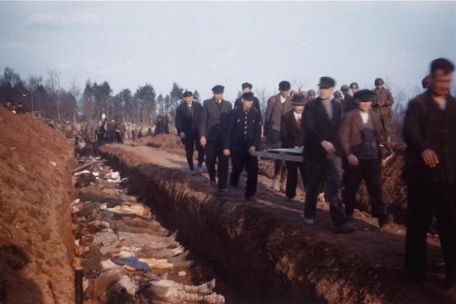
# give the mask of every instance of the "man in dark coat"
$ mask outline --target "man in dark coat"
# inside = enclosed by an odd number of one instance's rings
[[[357,108],[356,98],[355,100],[349,93],[349,88],[347,85],[343,85],[341,88],[342,96],[342,103],[344,112],[348,112],[353,110]]]
[[[175,124],[178,135],[181,139],[185,147],[187,161],[191,171],[195,171],[193,157],[195,146],[198,152],[198,165],[196,170],[198,174],[201,170],[204,159],[204,150],[200,143],[200,138],[199,129],[202,106],[201,104],[193,100],[193,93],[187,90],[183,95],[183,100],[176,111]]]
[[[375,82],[375,87],[376,98],[372,105],[373,109],[380,114],[384,132],[383,137],[384,137],[383,142],[390,146],[391,146],[392,142],[392,107],[394,100],[390,91],[384,87],[384,81],[380,78],[376,78],[374,84]]]
[[[242,84],[242,93],[252,92],[252,88],[253,88],[252,84],[246,82]],[[257,109],[260,113],[261,114],[260,104],[258,98],[254,96],[253,105],[254,108]],[[238,107],[242,107],[242,104],[241,97],[237,98],[234,105],[234,108]]]
[[[282,116],[281,123],[281,139],[283,148],[302,148],[304,145],[304,135],[303,116],[306,100],[306,96],[301,94],[295,94],[291,100],[293,110],[289,111]],[[287,170],[286,195],[288,200],[293,200],[296,195],[296,190],[298,178],[298,168],[304,185],[305,183],[305,172],[304,163],[288,161],[286,162]]]
[[[281,119],[283,114],[291,110],[292,108],[290,100],[290,94],[291,84],[287,81],[283,81],[279,83],[279,94],[273,96],[269,98],[265,115],[264,128],[264,135],[267,137],[269,148],[281,148],[281,142],[280,140],[281,134],[280,130],[281,126]],[[272,188],[277,191],[280,190],[280,184],[285,180],[285,172],[282,160],[276,160],[274,163],[274,174]]]
[[[348,217],[352,219],[356,197],[361,182],[364,178],[372,205],[372,215],[378,218],[379,228],[392,222],[392,217],[388,214],[384,203],[381,185],[381,150],[380,148],[382,127],[379,114],[371,111],[371,105],[375,97],[375,93],[369,90],[360,90],[353,96],[359,101],[358,108],[345,114],[340,130],[340,140],[345,159],[347,164],[344,171],[345,202],[346,212]]]
[[[339,129],[342,119],[343,110],[341,104],[331,98],[335,85],[334,79],[327,77],[321,77],[320,82],[319,97],[307,104],[304,113],[304,119],[305,147],[304,152],[305,166],[307,178],[306,193],[304,213],[304,224],[313,225],[316,212],[317,197],[320,191],[321,183],[325,181],[326,191],[326,196],[329,201],[331,218],[338,232],[345,233],[353,231],[353,228],[347,224],[347,220],[341,197],[341,173],[342,169],[341,158],[341,150],[339,142]]]
[[[445,264],[445,287],[455,289],[456,285],[456,100],[449,94],[454,71],[454,66],[448,59],[440,58],[431,62],[430,77],[430,83],[427,91],[417,96],[409,102],[404,121],[403,134],[407,147],[405,158],[405,166],[404,177],[407,183],[408,195],[405,270],[410,279],[421,281],[425,279],[426,257],[426,234],[434,212],[436,216],[439,236]]]
[[[200,130],[200,142],[203,147],[205,147],[206,159],[206,164],[208,171],[211,185],[215,187],[217,186],[215,178],[217,171],[218,179],[218,188],[220,192],[228,192],[227,181],[229,158],[223,154],[223,131],[222,126],[226,125],[226,121],[231,110],[232,110],[232,106],[230,102],[223,99],[224,87],[220,85],[216,85],[212,89],[214,97],[204,101],[201,115]],[[217,160],[217,170],[216,172],[215,165]]]
[[[246,200],[252,200],[257,188],[258,168],[258,160],[256,156],[252,156],[250,152],[259,150],[261,135],[262,124],[260,111],[253,107],[254,98],[253,93],[248,92],[241,95],[242,107],[237,107],[232,110],[228,119],[224,134],[224,156],[231,156],[232,164],[232,170],[230,178],[230,185],[234,187],[238,187],[240,175],[245,167],[247,173],[247,182],[245,194]]]

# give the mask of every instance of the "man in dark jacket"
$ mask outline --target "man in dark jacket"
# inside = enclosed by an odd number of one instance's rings
[[[282,116],[281,123],[281,139],[283,148],[302,148],[304,145],[304,135],[303,116],[306,100],[306,96],[301,94],[297,94],[292,97],[291,101],[293,109]],[[305,183],[305,172],[304,163],[288,161],[286,162],[287,170],[286,195],[288,200],[293,200],[296,195],[296,190],[298,178],[298,168],[304,185]]]
[[[208,171],[211,185],[215,187],[217,186],[215,178],[216,174],[215,164],[217,160],[218,190],[222,192],[228,192],[227,181],[229,158],[223,154],[223,133],[222,126],[226,125],[226,121],[231,110],[232,106],[230,102],[223,99],[224,87],[220,85],[216,85],[212,89],[214,97],[204,101],[201,115],[200,132],[201,137],[200,142],[203,147],[205,147],[206,159],[206,164]]]
[[[379,115],[371,110],[371,105],[375,97],[375,93],[369,90],[360,90],[353,96],[359,101],[358,108],[345,114],[340,130],[340,138],[341,146],[347,164],[344,171],[344,184],[346,193],[345,202],[347,216],[352,219],[357,191],[362,180],[364,179],[367,187],[372,204],[372,215],[378,218],[379,228],[392,222],[392,217],[387,213],[383,198],[381,186],[381,151],[380,147],[382,126]]]
[[[280,138],[281,134],[280,130],[281,126],[281,119],[283,114],[291,110],[292,108],[290,100],[290,94],[291,84],[287,81],[283,81],[279,83],[279,94],[273,96],[269,98],[265,115],[264,130],[264,135],[267,137],[269,148],[281,148],[281,143]],[[272,188],[278,192],[280,189],[280,184],[285,180],[285,172],[282,160],[276,160],[274,163],[274,174]]]
[[[384,132],[383,137],[383,142],[387,143],[388,146],[391,146],[392,142],[392,107],[394,100],[390,91],[384,87],[384,82],[382,78],[378,78],[374,81],[376,89],[375,87],[376,98],[372,105],[373,109],[380,114]]]
[[[199,127],[202,108],[201,104],[193,100],[193,93],[187,90],[183,95],[183,100],[176,111],[175,124],[178,136],[180,137],[185,147],[187,161],[191,171],[194,171],[194,166],[193,157],[195,146],[198,152],[198,165],[196,170],[198,174],[201,170],[204,157],[204,150],[200,143]]]
[[[313,225],[316,212],[317,197],[320,191],[321,183],[325,181],[326,191],[326,195],[329,201],[331,218],[338,232],[345,233],[353,231],[353,228],[348,225],[343,205],[342,205],[340,184],[342,167],[341,160],[341,150],[339,142],[339,129],[342,119],[343,110],[341,104],[331,98],[335,85],[334,79],[327,77],[321,77],[320,82],[319,97],[307,104],[304,113],[304,122],[305,144],[304,155],[307,180],[304,214],[304,223]]]
[[[238,187],[240,175],[245,167],[247,173],[247,184],[245,194],[246,200],[251,200],[256,192],[258,172],[258,160],[256,156],[252,156],[250,152],[259,150],[261,135],[262,122],[260,113],[257,109],[253,107],[254,98],[253,93],[248,92],[241,95],[242,107],[237,107],[232,110],[228,119],[224,134],[224,156],[231,156],[232,164],[232,170],[230,180],[230,185],[234,187]]]
[[[407,274],[411,279],[420,281],[425,279],[426,256],[426,234],[431,221],[433,212],[435,212],[442,251],[445,262],[445,288],[456,288],[456,100],[449,94],[454,71],[454,66],[448,59],[438,58],[431,63],[430,83],[427,91],[419,95],[409,102],[404,121],[403,136],[407,145],[404,176],[407,183],[408,193],[406,249],[405,268]]]
[[[252,88],[253,88],[252,84],[246,82],[242,84],[242,93],[252,92]],[[253,107],[261,113],[260,105],[259,101],[257,97],[254,97],[253,103]],[[234,105],[234,108],[238,107],[242,107],[242,104],[241,97],[237,98]]]

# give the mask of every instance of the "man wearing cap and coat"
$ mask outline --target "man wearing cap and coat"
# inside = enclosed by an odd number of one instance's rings
[[[358,108],[345,114],[340,130],[340,141],[346,164],[344,172],[345,204],[347,216],[352,219],[355,205],[356,196],[360,183],[364,179],[372,204],[372,215],[378,218],[379,228],[392,222],[392,218],[388,214],[384,203],[381,185],[381,151],[380,147],[382,127],[379,114],[371,111],[371,105],[375,97],[375,92],[368,90],[359,90],[354,96],[358,101]]]
[[[256,193],[258,172],[258,158],[250,153],[260,149],[261,131],[262,126],[261,115],[257,109],[253,107],[254,98],[253,93],[248,92],[241,95],[242,105],[233,109],[230,113],[224,133],[224,155],[231,155],[232,166],[232,170],[230,178],[230,185],[234,187],[238,187],[240,175],[245,167],[247,174],[247,182],[245,194],[246,200],[251,200]]]
[[[293,110],[289,111],[282,116],[281,123],[281,139],[283,148],[302,148],[304,145],[304,137],[303,114],[306,102],[306,96],[301,94],[296,94],[291,99]],[[286,196],[288,200],[293,200],[296,195],[296,190],[298,178],[298,170],[299,170],[304,186],[306,177],[305,172],[304,162],[298,163],[299,162],[286,161],[287,171]]]
[[[200,142],[203,147],[205,147],[206,159],[206,164],[210,179],[211,186],[217,186],[216,177],[216,172],[218,177],[218,189],[222,192],[227,192],[227,181],[229,158],[223,154],[223,126],[226,125],[226,121],[231,110],[232,106],[230,102],[223,99],[224,87],[220,85],[216,85],[212,89],[214,96],[210,99],[204,101],[201,115],[200,130]],[[214,168],[217,160],[217,170]]]
[[[291,84],[287,81],[281,81],[279,84],[279,94],[273,96],[269,98],[265,115],[264,128],[264,134],[267,138],[269,144],[269,148],[281,148],[281,142],[280,140],[281,134],[280,130],[281,126],[281,119],[283,114],[293,109],[292,108],[290,100],[290,94]],[[280,185],[285,179],[285,169],[281,160],[276,160],[274,163],[274,174],[272,188],[277,191],[280,190]]]
[[[353,228],[347,224],[347,219],[342,202],[341,193],[341,176],[342,170],[341,155],[341,151],[339,139],[339,130],[342,119],[343,112],[342,105],[338,102],[331,98],[335,85],[334,79],[327,77],[320,77],[320,84],[319,97],[307,104],[304,113],[304,125],[305,143],[304,156],[307,179],[305,205],[303,217],[304,223],[309,225],[313,225],[316,214],[316,209],[317,197],[319,193],[322,182],[325,182],[326,190],[326,196],[329,202],[331,218],[336,228],[337,232],[346,233],[353,231]]]
[[[175,122],[176,129],[185,147],[186,157],[190,170],[194,171],[193,157],[195,146],[198,152],[198,161],[197,172],[201,171],[202,164],[204,160],[204,150],[200,143],[200,136],[199,131],[202,108],[201,104],[193,100],[193,93],[187,90],[183,95],[183,100],[176,111]]]
[[[353,110],[357,108],[356,99],[353,98],[349,93],[349,88],[347,85],[343,85],[341,88],[342,96],[342,103],[344,112],[348,112]]]
[[[242,84],[242,93],[252,92],[252,88],[253,88],[252,84],[246,82]],[[261,115],[261,113],[260,104],[258,98],[254,96],[253,105],[253,107],[259,111]],[[241,98],[240,96],[235,102],[234,104],[234,108],[238,107],[242,107],[242,103]]]

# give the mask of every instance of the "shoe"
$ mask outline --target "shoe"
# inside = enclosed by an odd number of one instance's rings
[[[222,188],[218,188],[220,189],[218,191],[222,193],[226,193],[229,192],[229,189],[226,187]]]
[[[215,188],[217,187],[217,184],[215,180],[211,180],[210,183],[211,186]]]
[[[342,223],[344,224],[337,225],[336,228],[336,232],[339,233],[343,233],[345,234],[353,232],[355,230],[352,226],[347,224],[348,223]]]
[[[302,216],[303,222],[307,225],[314,225],[315,222],[313,218],[308,218],[304,216]]]
[[[394,218],[391,214],[387,214],[378,217],[378,222],[379,228],[382,228],[386,226],[390,225],[394,223]]]

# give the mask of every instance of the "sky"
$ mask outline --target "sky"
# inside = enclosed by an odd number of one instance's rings
[[[216,84],[224,84],[227,100],[234,100],[243,82],[251,82],[257,91],[263,90],[268,94],[276,93],[279,81],[290,80],[293,89],[315,89],[320,76],[335,77],[338,86],[355,81],[363,88],[372,88],[375,77],[383,77],[394,90],[404,90],[410,94],[417,90],[433,59],[443,56],[456,63],[456,2],[434,2],[114,2],[0,2],[0,70],[10,66],[24,78],[34,75],[46,76],[48,70],[53,69],[60,73],[63,87],[68,88],[73,84],[83,88],[87,80],[99,82],[108,81],[115,94],[125,87],[135,91],[137,87],[146,83],[152,84],[157,92],[167,94],[175,82],[186,89],[198,90],[203,98],[211,96],[211,88]]]

